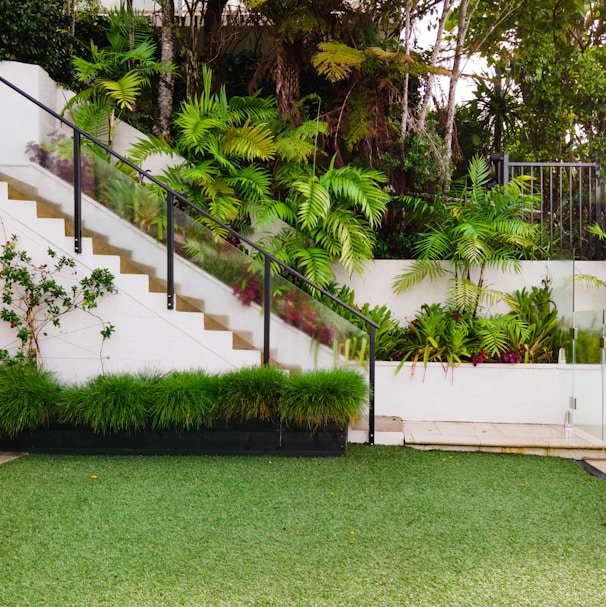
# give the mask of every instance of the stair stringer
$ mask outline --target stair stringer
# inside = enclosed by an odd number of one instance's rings
[[[65,235],[64,219],[37,218],[35,201],[9,201],[7,185],[0,182],[0,229],[6,242],[14,233],[18,238],[18,247],[29,254],[35,264],[51,263],[46,252],[49,248],[76,261],[76,277],[72,268],[55,277],[67,288],[96,268],[106,268],[114,274],[118,292],[101,298],[92,315],[76,309],[62,317],[60,327],[48,327],[40,339],[40,347],[44,368],[53,372],[64,381],[79,382],[103,373],[128,372],[168,372],[174,370],[204,369],[210,372],[219,372],[235,368],[261,364],[260,352],[252,350],[234,350],[232,346],[233,336],[230,331],[208,331],[203,328],[203,314],[199,312],[185,312],[166,309],[166,295],[149,292],[147,276],[120,273],[120,258],[115,255],[95,255],[90,237],[83,239],[83,252],[77,256],[72,253],[73,239]],[[14,352],[21,343],[7,323],[0,323],[0,347]],[[115,332],[109,340],[103,341],[99,332],[103,326],[101,321],[115,325]]]
[[[264,343],[263,310],[257,305],[243,306],[233,294],[231,288],[186,259],[175,255],[175,292],[197,302],[205,313],[215,316],[225,316],[229,318],[228,327],[231,331],[250,334],[250,344],[261,351]],[[164,245],[121,218],[112,211],[84,194],[82,200],[82,224],[91,232],[103,235],[111,246],[129,251],[132,260],[146,267],[152,268],[156,277],[166,279],[166,249]],[[305,370],[317,368],[331,368],[336,362],[332,349],[317,343],[304,333],[272,314],[270,339],[272,359],[280,366]],[[44,198],[57,205],[66,216],[73,216],[73,191],[72,186],[38,165],[31,163],[26,165],[0,166],[0,175],[22,184],[26,184],[42,193]]]

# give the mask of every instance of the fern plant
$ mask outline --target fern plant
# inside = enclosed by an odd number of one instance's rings
[[[174,149],[164,138],[149,136],[132,147],[129,154],[134,163],[141,164],[150,156],[159,153],[185,159],[165,169],[161,177],[165,183],[224,223],[233,224],[240,217],[248,217],[252,214],[263,215],[271,200],[271,174],[261,163],[272,160],[276,153],[275,139],[268,123],[275,117],[275,109],[271,100],[255,96],[228,98],[224,86],[217,93],[213,92],[212,72],[205,66],[202,73],[203,89],[199,98],[189,99],[183,103],[175,118],[176,136]],[[216,233],[226,236],[225,231],[211,221],[205,221],[206,225]]]

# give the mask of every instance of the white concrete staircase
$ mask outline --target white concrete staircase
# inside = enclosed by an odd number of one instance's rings
[[[259,305],[242,306],[232,292],[232,288],[205,272],[188,260],[177,255],[175,259],[175,290],[182,302],[186,300],[236,334],[235,343],[243,336],[245,343],[261,352],[264,344],[263,315]],[[87,196],[82,195],[82,219],[84,231],[101,239],[113,250],[126,253],[132,262],[162,280],[166,269],[166,250],[163,244],[121,218],[112,211]],[[335,363],[333,349],[315,343],[304,333],[272,314],[271,331],[271,359],[284,368],[306,370],[332,367]],[[34,199],[43,198],[56,215],[67,218],[73,217],[73,187],[34,162],[25,164],[0,165],[0,178]]]
[[[7,182],[0,182],[0,230],[5,241],[13,234],[17,235],[19,248],[27,251],[35,263],[50,263],[45,251],[51,247],[59,256],[65,255],[76,260],[78,276],[64,271],[60,279],[68,286],[96,268],[106,268],[114,275],[118,293],[103,297],[95,311],[96,317],[79,311],[71,312],[63,318],[59,330],[51,327],[41,341],[41,350],[45,366],[66,381],[78,381],[105,372],[130,371],[164,372],[174,369],[204,368],[211,372],[259,364],[262,358],[258,349],[235,349],[233,332],[226,330],[210,330],[205,327],[205,316],[202,312],[173,310],[167,310],[165,294],[150,291],[150,277],[145,274],[124,273],[124,263],[118,255],[94,253],[92,238],[83,238],[83,252],[77,255],[73,254],[73,239],[66,235],[65,219],[38,216],[36,202],[32,200],[10,200]],[[19,343],[10,327],[3,323],[0,327],[0,348],[15,348]],[[99,333],[101,326],[99,318],[114,325],[116,329],[114,335],[104,343]],[[211,326],[219,328],[218,322],[210,322]]]

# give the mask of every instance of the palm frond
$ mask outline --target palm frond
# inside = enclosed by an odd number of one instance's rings
[[[315,140],[317,133],[327,134],[328,130],[328,125],[322,121],[311,120],[305,122],[297,128],[291,128],[280,133],[276,139],[276,151],[279,157],[287,162],[303,163],[310,159],[316,150]]]
[[[257,123],[266,123],[274,119],[277,115],[277,111],[274,100],[269,97],[265,98],[259,96],[258,92],[246,97],[234,96],[229,99],[229,110],[239,122],[240,124],[248,120]]]
[[[147,38],[140,42],[135,46],[122,54],[121,53],[123,63],[127,64],[134,61],[143,65],[140,66],[144,69],[150,69],[153,71],[157,71],[161,65],[154,60],[156,54],[157,46],[151,39]]]
[[[320,180],[322,184],[345,204],[358,208],[372,227],[377,227],[380,223],[384,213],[389,196],[379,185],[387,180],[385,175],[376,171],[368,170],[363,171],[352,167],[344,167],[340,169],[331,169],[321,176]]]
[[[87,133],[99,140],[106,141],[109,133],[108,118],[110,109],[107,103],[102,99],[92,96],[88,103],[80,103],[74,106],[71,111],[71,117],[75,124]]]
[[[453,273],[440,260],[428,259],[418,259],[413,261],[411,265],[407,271],[395,277],[391,287],[397,295],[419,284],[428,277],[431,280],[435,280],[444,276]]]
[[[239,128],[233,127],[227,130],[221,141],[220,147],[223,154],[240,158],[244,158],[250,162],[258,159],[266,161],[274,158],[276,152],[276,148],[273,135],[269,128],[265,125],[252,126],[249,119]]]
[[[276,140],[276,154],[284,161],[298,163],[306,162],[313,157],[315,150],[315,145],[311,142],[295,137],[282,137]]]
[[[175,124],[180,131],[180,146],[185,153],[203,154],[207,152],[207,139],[210,133],[224,126],[224,122],[217,118],[209,115],[200,108],[200,101],[195,99],[183,104],[175,120]]]
[[[375,239],[375,234],[369,226],[361,223],[356,215],[346,208],[337,206],[332,208],[326,216],[311,233],[315,241],[336,256],[347,271],[359,271],[363,269],[365,261],[371,258]]]
[[[330,195],[315,176],[311,176],[306,180],[297,180],[292,185],[292,191],[296,193],[297,214],[298,220],[303,228],[313,228],[329,211],[331,204]]]
[[[322,286],[331,281],[334,277],[332,266],[333,260],[326,250],[319,247],[308,246],[306,247],[291,248],[289,251],[289,257],[295,261],[295,267],[299,269],[306,277],[317,285]]]
[[[158,137],[151,135],[149,135],[145,138],[140,139],[129,148],[128,156],[134,163],[140,165],[150,157],[156,154],[162,154],[174,157],[176,153],[174,149],[164,137]]]
[[[414,247],[415,253],[420,260],[439,260],[452,258],[453,242],[451,235],[447,232],[435,229],[423,234]]]
[[[208,159],[192,166],[182,167],[180,172],[184,180],[199,186],[203,186],[214,182],[221,174],[216,162],[212,159]]]
[[[243,192],[244,198],[254,203],[261,201],[270,196],[271,177],[267,170],[255,165],[251,165],[242,168],[235,176],[225,178],[226,183],[237,191]]]
[[[140,93],[141,87],[145,82],[145,78],[140,72],[132,70],[118,80],[114,80],[102,78],[98,80],[99,85],[103,88],[107,95],[115,101],[120,108],[125,108],[131,110],[136,100]]]
[[[274,225],[277,220],[288,223],[296,223],[296,213],[285,202],[268,198],[259,201],[260,205],[253,215],[253,222],[256,227],[261,228],[266,228]]]
[[[496,316],[490,319],[477,319],[475,324],[476,330],[476,334],[479,340],[481,349],[488,353],[491,357],[498,356],[508,347],[508,341],[504,326],[500,323],[495,321]]]
[[[74,72],[77,80],[83,83],[88,83],[96,77],[100,70],[100,66],[98,62],[89,61],[79,57],[72,57],[72,64],[74,68]],[[91,40],[91,52],[93,53],[98,49]]]
[[[468,175],[472,190],[478,188],[482,188],[487,184],[490,179],[490,165],[486,158],[476,154],[470,161],[468,171]]]

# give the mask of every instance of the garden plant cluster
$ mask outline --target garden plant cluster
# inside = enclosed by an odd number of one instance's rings
[[[345,368],[292,373],[270,366],[246,368],[220,374],[209,374],[201,370],[163,374],[127,374],[101,375],[80,385],[64,385],[50,373],[36,367],[34,363],[6,359],[0,367],[0,436],[11,437],[23,432],[46,427],[72,427],[85,428],[104,435],[121,432],[201,430],[233,421],[268,421],[280,426],[300,428],[312,431],[333,423],[345,425],[361,416],[368,402],[368,387],[363,375]]]

